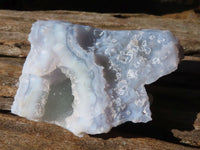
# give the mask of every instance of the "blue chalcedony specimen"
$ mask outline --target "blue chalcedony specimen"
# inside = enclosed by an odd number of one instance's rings
[[[144,85],[152,83],[162,76],[168,74],[177,69],[179,61],[180,46],[178,41],[169,31],[153,30],[148,29],[142,30],[131,30],[117,31],[103,30],[87,26],[73,24],[61,21],[38,21],[33,24],[29,38],[31,44],[31,48],[23,68],[19,86],[12,108],[12,113],[25,117],[31,120],[49,122],[63,127],[69,130],[79,137],[85,134],[96,134],[108,132],[111,128],[127,121],[138,122],[147,122],[151,120],[150,104],[148,98]]]

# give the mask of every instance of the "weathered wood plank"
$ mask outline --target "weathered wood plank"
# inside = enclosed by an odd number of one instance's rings
[[[157,29],[168,30],[172,31],[179,40],[184,49],[186,55],[200,55],[200,37],[199,39],[200,32],[200,17],[197,19],[177,19],[159,16],[148,15],[144,14],[104,14],[84,12],[68,11],[32,11],[34,12],[26,11],[18,11],[0,10],[0,55],[10,56],[25,57],[27,54],[30,48],[29,42],[27,40],[31,27],[31,24],[38,20],[61,20],[68,21],[74,23],[93,26],[98,28],[116,30],[123,30],[146,29]]]
[[[25,60],[26,59],[20,58],[14,58],[4,57],[0,57],[0,96],[9,97],[14,97],[15,94],[17,89],[17,85],[19,77],[21,74],[23,64]]]
[[[186,55],[182,61],[185,61],[183,60],[188,61],[200,61],[200,57],[187,56]]]
[[[178,14],[178,18],[173,16],[156,16],[141,14],[104,14],[69,11],[35,11],[31,12],[0,10],[0,100],[0,149],[47,149],[48,146],[57,149],[142,149],[170,149],[191,150],[196,148],[187,147],[180,145],[162,141],[157,139],[169,140],[168,134],[172,134],[177,138],[181,139],[181,143],[197,146],[200,146],[199,134],[200,120],[199,110],[200,106],[199,100],[200,94],[199,89],[199,80],[200,72],[198,68],[200,67],[200,20],[198,15],[191,18],[189,14],[186,18],[182,14]],[[132,124],[128,130],[123,129],[120,131],[117,129],[99,137],[104,137],[104,140],[96,136],[80,138],[76,137],[69,132],[57,126],[44,123],[37,123],[15,116],[9,114],[15,93],[17,89],[18,79],[20,75],[25,58],[13,58],[16,57],[26,57],[30,49],[30,45],[27,39],[32,25],[37,19],[44,20],[63,20],[75,23],[94,26],[99,28],[115,30],[140,29],[146,28],[161,29],[166,29],[172,31],[180,41],[184,48],[185,56],[177,72],[171,76],[166,76],[154,84],[147,87],[148,91],[152,93],[154,100],[151,107],[153,116],[153,121],[139,126],[136,130],[132,129],[137,126]],[[152,134],[147,138],[145,135]],[[150,133],[140,135],[144,132]],[[8,113],[4,114],[5,110]],[[176,142],[171,140],[169,142]],[[153,129],[153,131],[147,131]]]
[[[199,137],[200,133],[200,130],[184,131],[182,131],[176,129],[172,130],[172,131],[175,137],[176,137],[180,139],[182,140],[180,142],[185,144],[189,144],[195,146],[200,146],[200,135]]]
[[[182,150],[197,150],[197,148],[188,147],[163,141],[145,137],[139,137],[132,135],[133,136],[128,138],[118,137],[114,136],[114,137],[106,139],[99,138],[87,135],[83,138],[79,138],[75,136],[71,133],[64,129],[55,125],[30,121],[17,116],[13,116],[9,114],[0,114],[0,149],[4,150],[5,149],[18,149],[22,150],[33,149],[49,149],[51,146],[51,149],[55,149],[78,150],[90,150],[94,149],[103,150],[114,150],[112,149],[121,150],[123,149],[128,150],[139,150],[137,149],[144,150],[148,149],[159,150],[167,150],[171,149]]]
[[[8,111],[9,110],[10,111],[11,110],[11,106],[13,102],[14,99],[12,98],[0,97],[0,110],[4,110]]]

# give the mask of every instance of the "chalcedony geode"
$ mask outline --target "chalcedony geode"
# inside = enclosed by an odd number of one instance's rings
[[[135,30],[115,31],[103,30],[87,26],[77,25],[61,21],[38,21],[33,24],[29,38],[31,44],[31,48],[23,68],[19,86],[12,108],[12,113],[37,121],[43,121],[59,125],[69,130],[78,136],[83,136],[85,133],[90,134],[96,134],[108,132],[111,128],[127,121],[138,122],[147,122],[151,120],[150,104],[148,98],[144,85],[152,83],[160,77],[170,73],[176,69],[179,61],[179,54],[180,46],[178,41],[169,31],[153,30],[148,29],[142,30]]]

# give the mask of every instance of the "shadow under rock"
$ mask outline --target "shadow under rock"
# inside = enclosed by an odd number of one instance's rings
[[[136,123],[128,122],[121,125],[112,129],[109,133],[97,135],[93,135],[91,136],[106,139],[117,137],[131,138],[138,137],[149,137],[157,139],[175,143],[179,143],[179,139],[173,136],[172,129],[176,129],[184,131],[185,130],[189,131],[194,129],[193,124],[196,118],[197,113],[200,112],[200,70],[197,68],[200,68],[200,62],[182,61],[177,70],[169,75],[165,76],[161,78],[157,81],[150,85],[146,85],[147,92],[153,94],[153,102],[151,106],[152,116],[152,121],[145,123]]]

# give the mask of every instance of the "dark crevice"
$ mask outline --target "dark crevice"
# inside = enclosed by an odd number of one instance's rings
[[[21,48],[23,48],[21,47],[25,45],[22,43],[15,43],[14,46],[16,47]]]
[[[0,54],[0,58],[1,57],[14,58],[26,58],[26,56],[20,57],[22,56],[11,56]]]
[[[128,16],[121,14],[116,14],[118,15],[113,15],[113,17],[123,19],[130,18],[130,16]]]
[[[0,97],[5,98],[12,98],[15,99],[13,97],[9,96],[0,96]]]
[[[200,50],[196,51],[189,51],[185,52],[185,54],[183,55],[188,56],[193,56],[200,57]]]
[[[0,108],[0,113],[5,114],[12,114],[11,111],[7,110],[1,110]],[[15,114],[14,116],[16,116]]]

